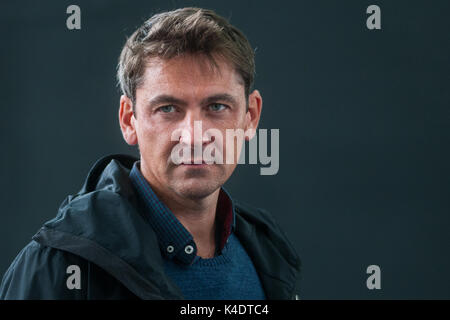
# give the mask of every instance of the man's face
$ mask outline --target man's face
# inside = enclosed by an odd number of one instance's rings
[[[168,191],[183,197],[193,199],[206,197],[223,185],[235,169],[239,153],[235,145],[235,161],[231,164],[225,164],[226,143],[226,129],[241,129],[245,131],[250,128],[256,129],[261,107],[261,100],[258,92],[254,91],[250,96],[249,111],[246,110],[247,103],[242,79],[229,64],[217,58],[218,69],[213,69],[207,58],[199,55],[185,55],[168,60],[157,58],[151,58],[146,67],[143,84],[136,90],[136,99],[135,114],[130,118],[131,140],[124,136],[129,144],[138,143],[141,155],[141,170],[144,175],[156,189]],[[194,153],[194,145],[201,146],[202,151],[213,142],[222,149],[224,164],[174,164],[171,155],[173,148],[179,143],[192,149],[191,157],[192,163],[198,158]],[[222,133],[223,143],[214,138],[205,137],[202,133],[211,128],[217,129]],[[172,141],[172,133],[184,131],[190,132],[190,139],[182,136],[180,140]],[[194,121],[201,121],[202,135],[194,135]],[[123,119],[121,110],[121,125],[124,132]],[[126,99],[121,102],[121,109],[126,104]]]

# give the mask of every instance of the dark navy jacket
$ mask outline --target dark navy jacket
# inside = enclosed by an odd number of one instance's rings
[[[91,170],[79,194],[68,196],[62,204],[56,217],[49,221],[32,237],[32,241],[20,252],[4,275],[0,288],[0,299],[183,299],[181,291],[164,273],[163,260],[155,233],[141,214],[143,205],[134,190],[129,177],[130,168],[137,159],[124,155],[112,155],[100,159]],[[268,299],[294,299],[299,290],[300,261],[294,249],[268,212],[235,202],[236,218],[235,233],[251,258],[257,271]],[[66,283],[72,273],[66,269],[73,265],[79,267],[81,289],[69,289]]]

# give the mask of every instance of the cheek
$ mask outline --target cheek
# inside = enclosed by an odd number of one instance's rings
[[[140,131],[138,135],[140,149],[146,152],[147,156],[153,158],[165,158],[161,156],[169,154],[173,145],[175,142],[171,142],[171,133],[170,128],[158,126],[159,125],[150,123],[143,126]]]
[[[225,133],[226,129],[243,129],[245,125],[245,115],[236,112],[231,114],[227,117],[216,121],[211,124],[213,126],[218,129],[224,133]]]
[[[154,128],[145,121],[140,120],[139,124],[136,128],[137,137],[140,150],[143,151],[152,148],[156,141],[155,136]]]
[[[216,127],[218,128],[222,135],[222,139],[217,139],[214,143],[215,145],[222,154],[223,159],[226,170],[228,173],[234,170],[236,166],[242,149],[242,145],[245,141],[244,137],[245,133],[244,123],[243,119],[231,119],[220,124],[220,127]],[[227,129],[229,130],[227,135]]]

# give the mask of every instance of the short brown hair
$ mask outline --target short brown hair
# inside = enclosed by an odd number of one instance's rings
[[[246,99],[253,84],[255,71],[254,52],[249,42],[242,32],[212,10],[189,7],[154,15],[149,19],[128,38],[122,50],[117,68],[117,79],[123,94],[127,96],[132,100],[134,109],[136,98],[136,90],[142,83],[145,69],[146,59],[152,57],[157,57],[168,59],[187,53],[206,55],[215,66],[214,55],[224,58],[233,65],[238,74],[243,78]]]

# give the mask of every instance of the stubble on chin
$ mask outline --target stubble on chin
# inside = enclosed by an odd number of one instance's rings
[[[224,168],[219,168],[219,173],[214,174],[206,170],[188,170],[180,175],[173,172],[169,180],[169,188],[181,197],[195,200],[199,200],[207,197],[213,193],[224,184],[226,180]]]

